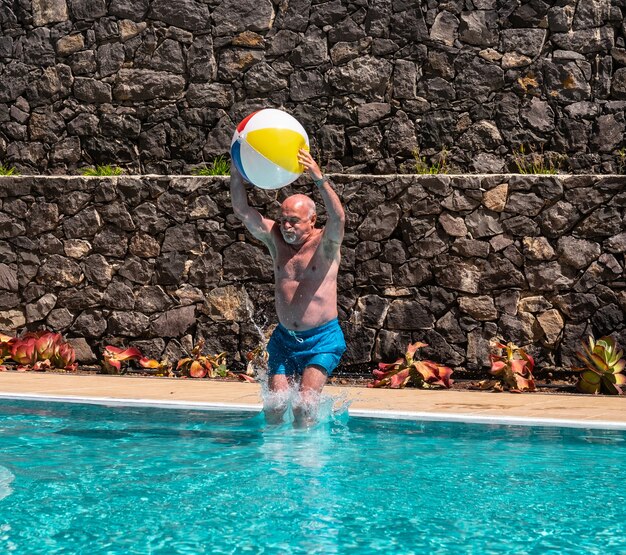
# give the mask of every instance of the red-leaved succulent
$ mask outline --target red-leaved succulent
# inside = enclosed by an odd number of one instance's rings
[[[109,345],[104,348],[102,365],[105,374],[122,374],[128,371],[128,362],[136,361],[141,368],[155,375],[162,376],[171,376],[171,365],[167,360],[159,361],[145,357],[138,348],[134,347],[124,348]]]
[[[12,346],[15,340],[15,337],[0,333],[0,371],[4,371],[7,369],[3,364],[6,358],[10,357],[11,353]]]
[[[513,393],[520,393],[526,391],[535,391],[536,388],[533,374],[534,362],[533,358],[523,349],[510,342],[505,344],[499,340],[495,340],[491,345],[499,352],[490,354],[492,365],[490,371],[497,379],[495,380],[484,380],[475,385],[480,389],[493,389],[496,391],[508,390]]]
[[[430,388],[436,386],[450,388],[453,382],[451,378],[453,369],[429,360],[418,360],[414,358],[418,349],[428,345],[419,341],[408,345],[405,355],[392,363],[379,363],[378,369],[373,371],[374,381],[368,384],[368,387],[380,387],[401,388],[411,384],[417,387]]]
[[[18,371],[25,371],[34,365],[37,361],[36,339],[32,337],[29,337],[24,339],[18,338],[13,344],[11,350],[11,357],[18,365]]]
[[[73,347],[69,343],[61,342],[55,346],[53,355],[51,359],[56,368],[62,368],[69,371],[76,371],[78,364],[75,360],[76,355]]]
[[[20,337],[11,338],[7,341],[3,335],[1,352],[5,353],[8,349],[8,354],[13,361],[17,363],[17,371],[23,371],[33,370],[38,371],[44,371],[50,369],[73,371],[78,367],[75,361],[75,352],[72,346],[64,341],[61,334],[43,330],[39,330],[25,333]]]
[[[38,360],[42,361],[47,360],[51,360],[54,356],[56,350],[63,341],[61,334],[50,332],[41,332],[28,333],[23,337],[31,337],[35,339],[35,346],[37,353]]]
[[[200,340],[192,350],[191,356],[179,360],[176,369],[180,374],[193,378],[209,378],[222,377],[237,378],[244,381],[255,382],[254,378],[243,373],[236,374],[227,369],[226,362],[226,353],[223,352],[215,355],[203,355],[201,351],[204,346],[204,340]]]
[[[247,365],[246,368],[245,376],[250,379],[249,381],[256,381],[253,377],[259,374],[266,375],[268,371],[268,366],[269,354],[266,347],[267,342],[263,342],[254,349],[246,354]]]
[[[144,369],[151,372],[154,375],[158,376],[162,376],[173,377],[172,366],[169,362],[167,358],[161,361],[154,359],[150,359],[146,357],[143,357],[138,360],[140,366]]]
[[[200,340],[193,348],[191,352],[191,356],[180,359],[177,364],[176,370],[186,377],[196,378],[213,377],[213,362],[210,357],[202,354],[201,352],[204,345],[204,340]]]
[[[134,347],[130,347],[125,349],[118,347],[110,345],[105,347],[103,354],[103,368],[105,373],[110,374],[119,374],[123,373],[122,368],[122,364],[132,360],[139,360],[143,358],[143,356],[140,350]]]
[[[15,337],[0,333],[0,358],[5,358],[10,356],[11,349],[12,345],[15,341]]]

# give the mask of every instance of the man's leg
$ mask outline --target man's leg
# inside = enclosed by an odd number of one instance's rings
[[[264,399],[264,411],[266,422],[270,424],[278,424],[283,422],[284,416],[288,403],[290,384],[289,378],[284,374],[274,374],[269,376],[269,392],[266,399]]]
[[[293,404],[294,420],[294,425],[300,427],[305,427],[314,424],[317,420],[319,404],[322,390],[327,380],[327,373],[321,366],[313,365],[309,365],[303,371],[300,383],[299,398],[297,402]]]

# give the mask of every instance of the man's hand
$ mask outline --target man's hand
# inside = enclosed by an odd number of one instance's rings
[[[322,179],[323,175],[318,165],[312,157],[309,151],[303,148],[298,151],[298,160],[301,165],[304,166],[314,180]]]

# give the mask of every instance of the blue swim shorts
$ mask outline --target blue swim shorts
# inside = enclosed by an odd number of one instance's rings
[[[275,329],[266,347],[269,355],[269,375],[279,374],[290,375],[301,374],[307,366],[314,365],[322,367],[329,377],[339,363],[341,357],[346,349],[346,345],[343,333],[337,319],[333,319],[326,324],[306,331],[290,331],[280,323]]]

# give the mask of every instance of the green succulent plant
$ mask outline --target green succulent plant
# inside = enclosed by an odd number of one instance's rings
[[[593,336],[589,336],[588,345],[584,341],[580,341],[584,350],[576,353],[577,357],[586,365],[575,369],[581,373],[577,385],[578,390],[585,393],[599,393],[603,392],[609,394],[620,395],[624,393],[621,386],[626,385],[626,376],[622,373],[626,365],[626,359],[622,358],[623,351],[618,349],[616,341],[611,336],[604,336],[596,341]]]

